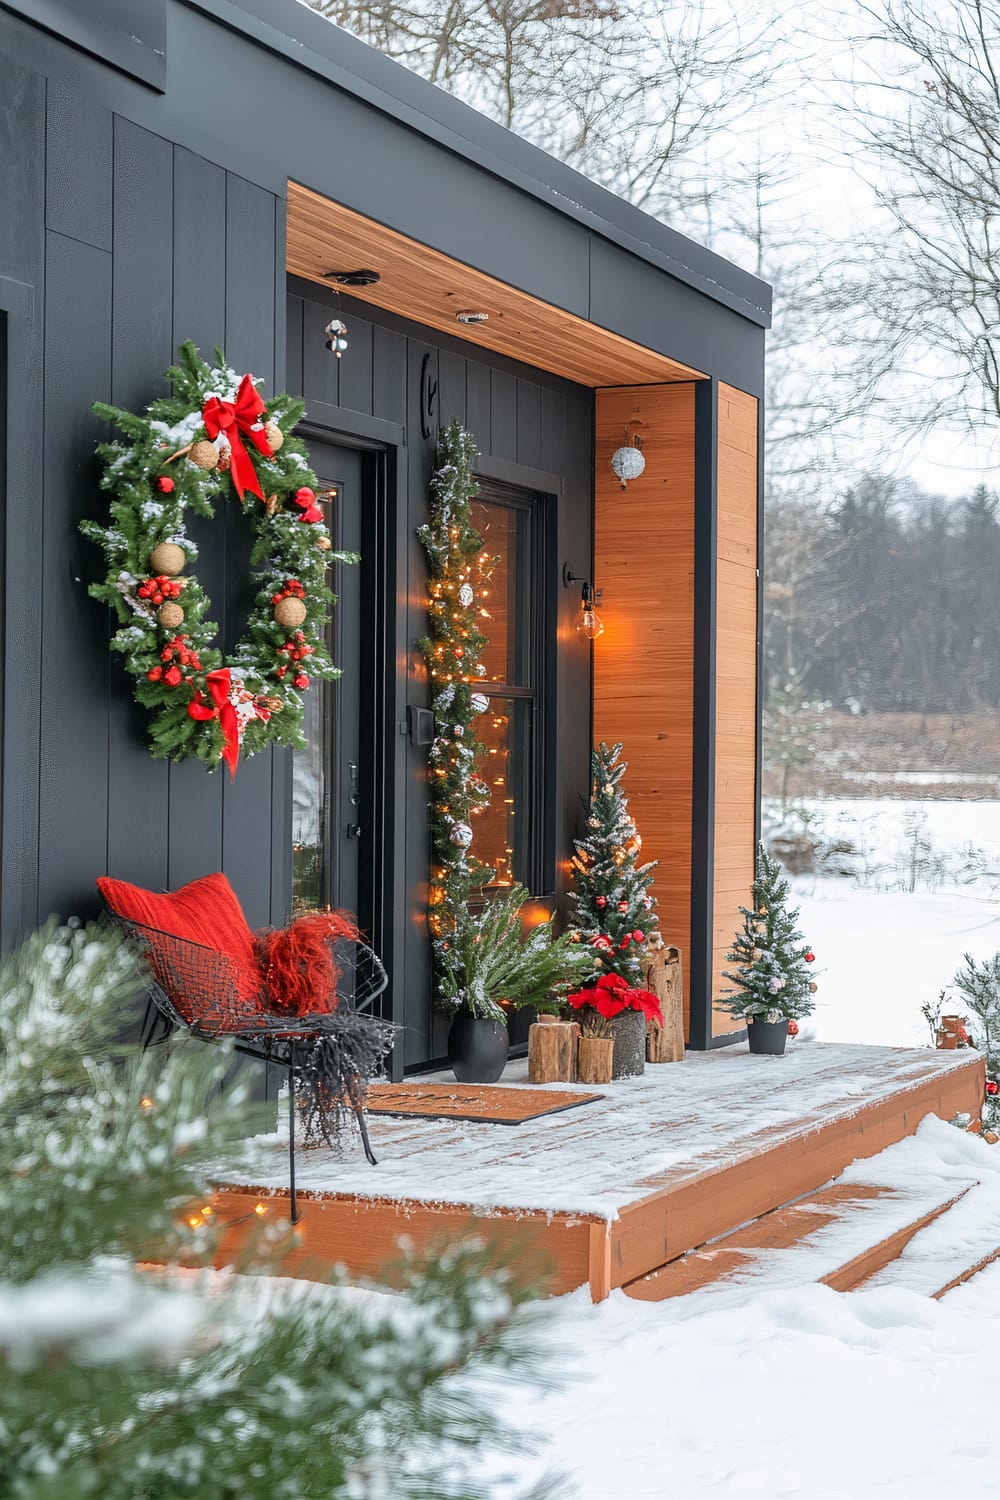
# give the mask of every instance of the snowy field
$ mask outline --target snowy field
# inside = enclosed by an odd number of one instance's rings
[[[800,875],[791,878],[803,933],[817,952],[817,1010],[803,1028],[802,1039],[904,1046],[923,1045],[929,1040],[920,1005],[933,1000],[948,986],[966,951],[981,960],[1000,950],[1000,801],[817,800],[803,803],[813,832],[854,845],[853,874],[847,877]]]

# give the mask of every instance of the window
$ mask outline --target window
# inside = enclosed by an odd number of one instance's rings
[[[489,698],[489,709],[476,720],[476,733],[486,752],[476,768],[491,789],[491,803],[477,815],[475,854],[491,871],[490,887],[504,887],[520,881],[538,895],[552,882],[546,878],[545,823],[543,678],[546,654],[544,601],[540,593],[544,524],[543,504],[538,496],[485,483],[472,506],[472,521],[482,535],[485,549],[499,559],[482,603],[488,615],[480,623],[489,640],[482,657],[486,671],[481,690]]]

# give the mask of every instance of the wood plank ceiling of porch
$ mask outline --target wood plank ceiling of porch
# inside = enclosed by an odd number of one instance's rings
[[[685,382],[705,378],[702,373],[535,297],[292,182],[288,183],[287,271],[332,289],[337,287],[323,272],[367,267],[379,272],[381,279],[375,286],[349,288],[351,296],[487,349],[592,388]],[[457,323],[456,313],[467,308],[489,313],[489,322],[476,325]]]

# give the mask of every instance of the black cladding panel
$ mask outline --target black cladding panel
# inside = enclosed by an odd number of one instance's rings
[[[0,7],[12,11],[162,93],[166,80],[166,0],[101,0],[100,5],[78,0],[2,0]]]

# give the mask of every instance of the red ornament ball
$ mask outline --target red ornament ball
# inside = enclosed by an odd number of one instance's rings
[[[638,943],[641,943],[645,941],[645,934],[639,929],[635,929],[632,934],[633,940]]]
[[[815,955],[810,949],[805,953],[804,958],[807,963],[811,963],[815,961]]]
[[[788,1021],[787,1031],[789,1036],[793,1037],[797,1036],[799,1032],[799,1028],[798,1024],[793,1018]]]
[[[170,476],[162,476],[157,479],[157,487],[162,493],[167,494],[171,493],[175,487],[175,481]]]
[[[600,895],[595,898],[595,905],[599,908],[604,908],[607,904],[607,897]]]
[[[164,674],[163,679],[166,683],[172,687],[179,685],[182,679],[182,673],[178,666],[174,665],[169,667]]]
[[[296,503],[302,506],[307,506],[312,504],[316,498],[315,493],[311,487],[303,486],[296,490],[293,497]]]
[[[628,910],[628,902],[623,900],[617,903],[617,908],[620,913],[626,913]]]
[[[306,674],[299,672],[294,679],[294,685],[296,689],[302,690],[308,687],[310,679]]]
[[[988,1080],[985,1086],[985,1091],[987,1095],[992,1097],[1000,1093],[1000,1083],[993,1080]]]

